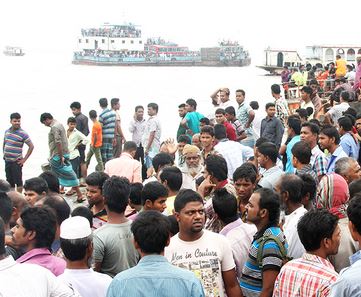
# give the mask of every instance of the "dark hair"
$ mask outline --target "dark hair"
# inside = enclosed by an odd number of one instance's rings
[[[39,176],[39,178],[41,178],[45,180],[48,186],[48,190],[52,191],[50,192],[60,193],[59,188],[59,180],[55,174],[51,171],[43,171]]]
[[[306,110],[308,116],[311,116],[313,114],[314,110],[312,107],[307,107]]]
[[[271,107],[275,107],[275,104],[271,102],[269,104],[268,102],[265,106],[266,111],[267,110]]]
[[[300,175],[300,179],[301,178],[303,182],[301,194],[303,199],[307,194],[309,194],[309,198],[312,202],[314,200],[316,195],[317,185],[316,180],[309,174],[304,174]]]
[[[109,175],[103,172],[100,172],[96,171],[94,172],[93,172],[87,176],[85,181],[87,185],[93,186],[97,186],[101,191],[105,182],[109,177]]]
[[[261,137],[257,139],[255,143],[255,147],[257,148],[264,143],[269,142],[269,140],[263,137]]]
[[[195,109],[197,108],[197,102],[193,99],[191,98],[186,100],[186,104],[190,105],[191,106]]]
[[[222,156],[214,154],[210,154],[205,160],[205,166],[208,173],[220,181],[226,180],[227,179],[228,171],[227,163],[225,159]]]
[[[313,91],[311,87],[307,86],[303,86],[305,87],[302,87],[301,91],[308,94],[308,95],[312,95]]]
[[[158,105],[159,104],[154,103],[150,103],[146,106],[149,108],[152,108],[154,110],[158,113],[159,108]]]
[[[24,185],[24,189],[36,192],[40,196],[43,192],[48,193],[48,185],[46,181],[43,178],[39,177],[33,177],[35,178],[31,178],[25,181]]]
[[[90,110],[89,113],[89,117],[92,119],[96,119],[97,117],[97,112],[94,110]]]
[[[53,118],[53,116],[49,113],[42,113],[40,117],[40,122],[42,123],[46,122],[44,121],[48,119],[52,120]]]
[[[74,239],[70,239],[72,240],[60,238],[60,245],[66,259],[70,261],[79,261],[84,259],[86,255],[87,248],[92,242],[92,235],[89,236],[84,238]]]
[[[211,126],[207,125],[203,127],[202,126],[200,134],[205,133],[211,135],[213,138],[214,136],[214,128]]]
[[[227,138],[226,129],[224,125],[222,124],[216,124],[214,127],[214,135],[217,140],[221,140],[222,139]]]
[[[176,215],[168,215],[167,218],[170,225],[170,231],[171,235],[175,235],[175,234],[179,233],[179,225],[177,220],[175,216]]]
[[[235,116],[236,115],[235,108],[232,106],[228,106],[225,110],[224,109],[225,113]]]
[[[102,108],[106,108],[108,106],[108,102],[107,98],[103,98],[99,99],[99,104]]]
[[[144,111],[144,107],[141,105],[137,105],[135,108],[135,112],[139,111],[137,110],[139,109],[143,109]]]
[[[167,217],[156,211],[149,210],[139,213],[137,217],[131,226],[131,230],[134,236],[134,240],[139,246],[142,252],[149,254],[161,254],[166,246],[170,236],[170,225]]]
[[[301,118],[303,118],[307,120],[307,119],[309,115],[307,110],[303,108],[299,108],[297,109],[296,110],[296,111],[300,117]]]
[[[304,214],[299,221],[297,227],[298,234],[301,241],[306,251],[314,251],[320,248],[322,240],[326,238],[331,238],[337,226],[338,222],[338,217],[332,214],[326,209],[313,209]]]
[[[359,194],[358,194],[354,197],[353,197],[349,203],[347,210],[347,214],[349,219],[354,225],[358,233],[361,234],[361,195]]]
[[[302,164],[309,164],[312,154],[311,148],[309,144],[303,141],[298,141],[300,142],[295,143],[291,150],[293,156]]]
[[[79,206],[75,208],[74,208],[72,212],[71,213],[71,217],[80,216],[84,217],[85,218],[89,221],[91,228],[93,227],[93,214],[91,210],[88,207],[84,206]]]
[[[280,199],[278,194],[272,190],[267,188],[262,188],[257,190],[254,192],[260,194],[259,205],[259,209],[266,209],[268,212],[269,221],[268,223],[268,227],[273,226],[277,226],[279,222],[280,212]]]
[[[76,121],[75,117],[69,117],[67,120],[67,124],[72,123],[76,123]]]
[[[288,174],[283,175],[280,180],[280,189],[281,193],[288,192],[289,196],[289,200],[293,203],[301,203],[302,199],[302,195],[301,194],[303,183],[302,179],[298,176],[297,175],[288,173]]]
[[[50,250],[53,241],[54,241],[56,230],[56,218],[53,210],[48,207],[42,207],[29,207],[24,209],[20,215],[23,225],[26,230],[26,232],[31,231],[35,231],[36,235],[35,236],[35,248],[47,248]]]
[[[8,224],[10,220],[12,213],[13,208],[13,204],[10,198],[7,194],[8,193],[2,192],[0,190],[0,216],[3,220],[5,224]]]
[[[73,109],[73,108],[76,109],[81,109],[81,105],[80,102],[73,102],[70,104],[70,108]]]
[[[120,214],[124,212],[128,203],[129,196],[130,192],[130,184],[128,179],[124,177],[112,176],[105,181],[102,190],[103,195],[105,204],[108,207],[109,211],[115,212]]]
[[[312,79],[309,81],[309,85],[318,85],[318,81],[316,79]]]
[[[17,119],[21,119],[21,115],[17,112],[10,114],[10,120]]]
[[[337,127],[331,126],[324,126],[320,132],[321,133],[325,135],[330,138],[334,138],[335,140],[335,144],[339,144],[340,142],[340,136],[336,128]]]
[[[0,179],[0,191],[7,192],[9,192],[11,189],[11,185],[6,180]]]
[[[290,128],[294,131],[296,135],[300,135],[301,127],[301,120],[295,117],[291,117],[291,116],[287,119],[287,123]]]
[[[217,110],[216,108],[215,114],[220,114],[225,115],[226,112],[225,111],[223,108],[218,108]]]
[[[178,143],[182,143],[191,144],[191,140],[187,135],[183,134],[181,136],[180,134],[177,140]]]
[[[342,100],[348,102],[350,101],[350,93],[347,91],[342,91],[340,95],[340,98],[344,99]]]
[[[236,197],[228,192],[225,188],[222,188],[215,190],[213,194],[212,203],[214,210],[214,211],[222,221],[226,224],[227,224],[236,220],[237,219],[237,215],[238,205]]]
[[[117,104],[119,103],[119,98],[112,98],[110,102],[111,103],[111,107],[113,107]]]
[[[246,95],[245,91],[242,89],[238,89],[237,88],[236,93],[238,92],[242,94],[244,97]]]
[[[311,122],[305,122],[303,123],[302,123],[301,127],[308,127],[313,134],[317,134],[317,136],[320,132],[320,130],[319,126]]]
[[[275,163],[277,162],[278,152],[278,150],[275,144],[270,142],[265,142],[258,147],[258,152],[264,155],[265,156],[269,157],[272,162]]]
[[[185,103],[183,103],[179,105],[178,108],[185,108]]]
[[[162,197],[168,197],[168,191],[166,187],[159,182],[157,181],[151,181],[153,182],[149,182],[144,185],[141,193],[141,197],[142,205],[145,205],[146,200],[149,200],[154,203],[156,200]]]
[[[5,224],[2,218],[0,216],[0,255],[4,255],[6,254],[5,243]]]
[[[174,210],[179,213],[186,205],[187,203],[192,202],[199,202],[203,204],[203,198],[196,192],[190,189],[181,189],[176,196],[174,203]]]
[[[123,151],[127,152],[136,151],[137,149],[137,144],[133,141],[126,141],[124,144]]]
[[[248,104],[250,105],[252,109],[257,110],[259,109],[259,105],[257,101],[252,101]]]
[[[206,125],[210,125],[210,120],[208,118],[204,117],[200,119],[199,122],[204,123]]]
[[[170,165],[171,167],[174,163],[174,161],[170,154],[164,153],[165,152],[161,152],[154,156],[154,157],[152,161],[153,169],[154,167],[155,172],[158,172],[160,168],[164,167],[166,165]]]
[[[163,182],[167,181],[167,186],[173,191],[179,191],[182,185],[183,180],[182,173],[179,168],[172,166],[168,166],[170,167],[165,167],[161,172],[159,176],[159,177],[163,184]]]
[[[233,181],[235,182],[240,179],[244,179],[253,183],[253,185],[256,181],[257,177],[257,173],[251,163],[244,163],[234,171],[233,176]]]
[[[67,202],[65,201],[63,197],[59,196],[47,196],[44,200],[43,205],[45,205],[54,210],[56,217],[58,226],[60,226],[63,221],[69,217],[71,210]]]
[[[271,89],[272,93],[276,94],[280,94],[281,92],[281,90],[280,85],[276,84],[273,84],[271,87]]]
[[[338,122],[339,126],[343,128],[343,130],[347,132],[352,130],[353,124],[352,126],[352,121],[348,116],[344,116],[340,118],[339,117]]]
[[[349,185],[349,193],[351,198],[353,198],[356,194],[361,192],[361,179],[359,179],[352,181]]]
[[[130,202],[136,205],[141,205],[141,195],[143,187],[143,184],[139,182],[138,183],[134,183],[130,184],[130,193],[129,198]]]

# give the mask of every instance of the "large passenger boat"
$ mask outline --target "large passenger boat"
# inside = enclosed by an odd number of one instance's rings
[[[25,54],[22,48],[21,47],[7,46],[6,46],[3,52],[5,55],[10,56],[21,56],[25,55]]]
[[[78,38],[77,49],[74,53],[73,60],[73,64],[93,65],[128,66],[213,66],[217,67],[234,66],[246,66],[250,64],[251,60],[249,54],[238,42],[230,41],[225,41],[219,42],[218,46],[192,51],[186,46],[182,46],[176,43],[166,41],[160,37],[143,39],[141,30],[135,25],[129,23],[122,25],[114,25],[106,24],[98,28],[81,29],[81,34]]]

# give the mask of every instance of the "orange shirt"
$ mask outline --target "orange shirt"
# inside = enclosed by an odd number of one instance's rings
[[[101,147],[102,145],[102,128],[101,124],[97,121],[96,120],[93,124],[91,138],[91,146],[95,148]],[[95,136],[96,137],[96,141],[94,144]]]

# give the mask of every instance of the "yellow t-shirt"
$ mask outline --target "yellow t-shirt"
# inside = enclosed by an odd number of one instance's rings
[[[337,60],[336,61],[336,77],[342,77],[346,75],[347,68],[346,65],[346,61],[343,59],[339,59]]]

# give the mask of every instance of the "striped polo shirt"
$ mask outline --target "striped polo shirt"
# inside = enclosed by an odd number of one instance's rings
[[[107,108],[102,111],[102,112],[99,116],[99,121],[102,125],[102,138],[105,139],[113,139],[114,137],[115,128],[116,124],[116,115],[114,111]]]
[[[25,142],[28,146],[29,145],[31,144],[31,140],[29,136],[24,130],[20,128],[16,130],[9,128],[9,129],[5,131],[4,142],[4,157],[5,161],[12,162],[16,161],[22,158],[22,149]]]

